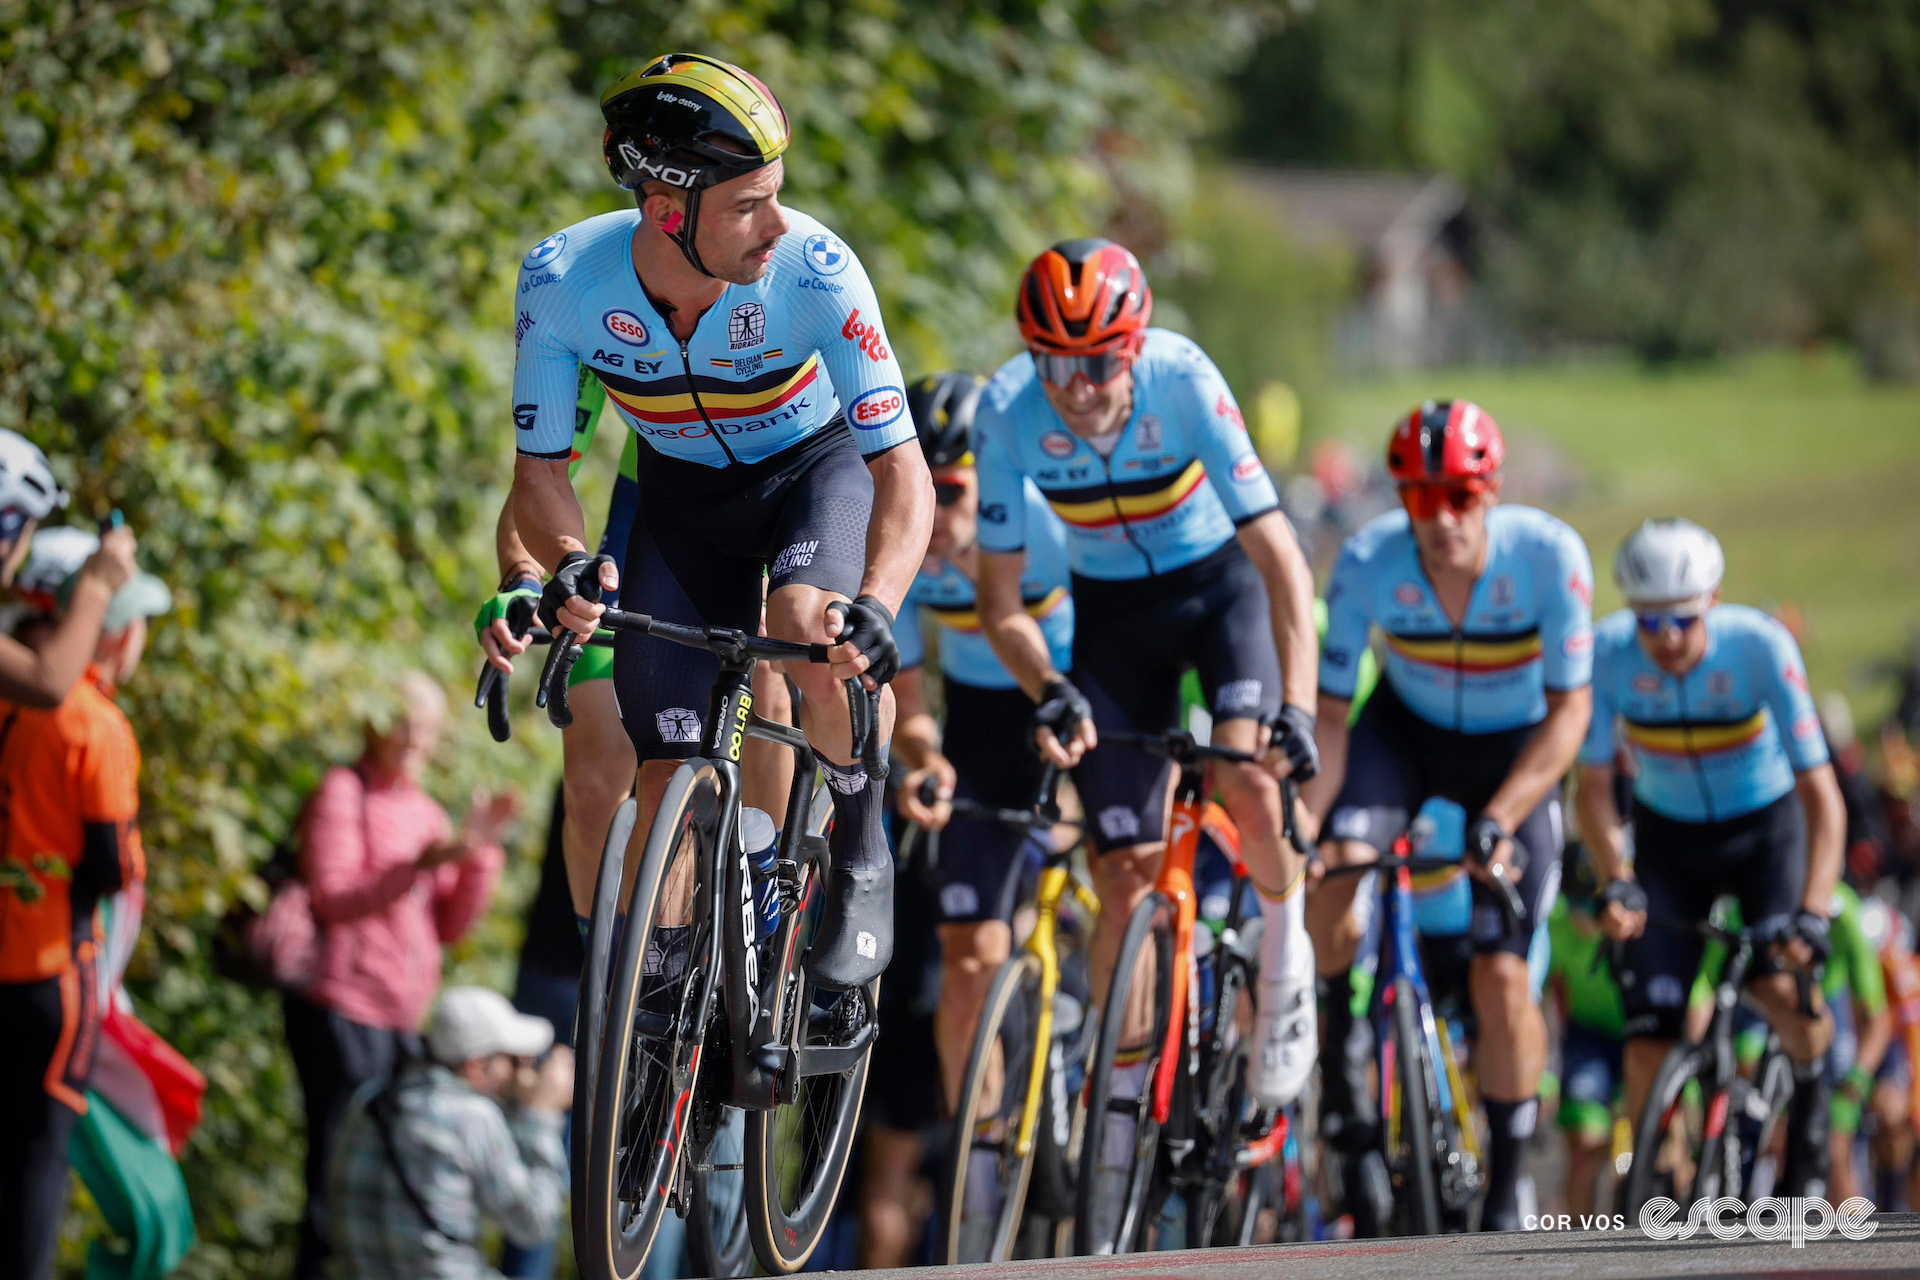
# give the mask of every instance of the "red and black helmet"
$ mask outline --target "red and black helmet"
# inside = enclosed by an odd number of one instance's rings
[[[1063,241],[1038,255],[1027,268],[1020,283],[1015,313],[1023,340],[1032,348],[1064,354],[1091,355],[1137,349],[1147,326],[1152,308],[1151,292],[1137,258],[1124,247],[1102,238]]]
[[[1427,401],[1416,407],[1398,424],[1386,451],[1389,472],[1398,484],[1491,478],[1499,469],[1504,457],[1504,441],[1497,423],[1475,403],[1466,400]]]

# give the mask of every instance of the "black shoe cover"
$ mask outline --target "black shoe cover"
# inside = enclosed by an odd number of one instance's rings
[[[864,986],[884,972],[893,955],[893,865],[890,859],[871,869],[831,868],[827,874],[821,922],[803,962],[809,979],[817,986],[837,991]]]

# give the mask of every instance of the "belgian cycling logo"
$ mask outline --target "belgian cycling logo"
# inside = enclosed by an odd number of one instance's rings
[[[1140,835],[1139,815],[1129,807],[1116,805],[1103,809],[1098,816],[1099,827],[1108,840],[1134,839]]]
[[[736,351],[758,345],[765,340],[766,321],[764,307],[760,302],[748,301],[740,304],[733,308],[729,318],[728,327],[730,349]]]
[[[824,276],[837,275],[845,269],[851,256],[845,245],[831,234],[818,233],[805,240],[803,247],[803,257],[814,274]]]
[[[557,258],[567,244],[567,236],[565,232],[558,232],[535,245],[523,261],[523,270],[536,270]]]
[[[777,579],[798,568],[806,567],[812,564],[819,547],[819,540],[815,539],[801,542],[791,545],[782,550],[773,562],[769,570],[769,579]]]
[[[686,708],[669,708],[656,713],[656,726],[662,741],[668,743],[694,743],[700,739],[700,720],[695,712]]]
[[[1262,682],[1258,679],[1242,679],[1225,683],[1220,688],[1215,700],[1215,713],[1230,713],[1254,709],[1259,706],[1262,692]]]
[[[1155,452],[1161,447],[1162,431],[1161,421],[1156,414],[1146,414],[1141,418],[1136,431],[1136,440],[1138,448],[1144,452]]]
[[[616,339],[628,345],[643,346],[650,341],[650,333],[644,321],[633,312],[622,309],[613,309],[604,314],[603,323],[608,332]]]
[[[1047,456],[1058,459],[1063,459],[1072,455],[1077,447],[1072,437],[1064,432],[1056,431],[1049,431],[1041,437],[1040,447]]]
[[[900,417],[905,408],[904,393],[901,388],[889,386],[870,390],[853,399],[847,407],[847,419],[857,428],[871,430],[886,426]]]

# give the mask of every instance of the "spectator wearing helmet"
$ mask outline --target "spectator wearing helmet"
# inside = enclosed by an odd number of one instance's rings
[[[1592,570],[1586,547],[1572,529],[1541,510],[1498,502],[1504,439],[1494,418],[1472,401],[1425,401],[1395,424],[1385,453],[1404,509],[1374,518],[1345,542],[1327,589],[1329,621],[1321,654],[1318,735],[1325,769],[1301,791],[1329,866],[1369,863],[1391,847],[1427,798],[1451,799],[1470,814],[1466,845],[1474,877],[1468,993],[1477,1018],[1476,1070],[1489,1121],[1487,1229],[1518,1228],[1518,1187],[1546,1054],[1546,1030],[1526,963],[1534,931],[1554,901],[1564,832],[1558,790],[1586,731],[1590,702]],[[1351,1046],[1338,1070],[1323,1069],[1323,1123],[1343,1151],[1369,1147],[1377,1123],[1366,1090],[1364,1040],[1354,1037],[1347,976],[1362,929],[1353,909],[1357,880],[1350,877],[1324,882],[1308,906],[1316,953],[1328,990],[1326,1044]],[[1350,730],[1347,724],[1361,659],[1375,627],[1383,634],[1383,677]],[[1506,918],[1495,878],[1517,891],[1523,910],[1517,920]]]
[[[1621,545],[1613,572],[1628,604],[1595,629],[1594,715],[1580,758],[1580,825],[1603,886],[1601,923],[1611,937],[1626,942],[1621,978],[1628,1018],[1624,1074],[1629,1113],[1637,1115],[1662,1059],[1683,1029],[1686,992],[1699,966],[1704,942],[1691,931],[1645,928],[1648,916],[1703,921],[1718,895],[1736,895],[1742,918],[1756,927],[1785,929],[1793,941],[1757,958],[1748,990],[1776,1031],[1800,1078],[1790,1112],[1783,1195],[1823,1195],[1828,1171],[1828,1087],[1820,1063],[1833,1036],[1833,1021],[1818,998],[1813,1018],[1801,1016],[1792,972],[1823,960],[1830,949],[1829,909],[1842,866],[1845,811],[1798,647],[1784,627],[1758,610],[1719,602],[1725,557],[1713,534],[1683,518],[1642,523]],[[1639,766],[1631,795],[1635,858],[1625,858],[1622,815],[1613,798],[1613,759],[1622,740]]]
[[[57,706],[91,662],[109,601],[133,576],[134,537],[128,530],[116,528],[50,582],[40,583],[34,604],[51,613],[52,593],[71,569],[85,567],[70,604],[44,644],[27,646],[0,635],[0,698],[43,709]],[[11,431],[0,429],[0,588],[26,589],[17,579],[32,546],[49,534],[57,541],[70,535],[68,530],[50,530],[36,536],[37,524],[55,509],[66,506],[68,497],[55,481],[45,455],[31,442]],[[42,577],[53,570],[43,563]]]
[[[132,675],[143,649],[147,617],[167,611],[171,596],[159,580],[138,572],[106,600],[102,631],[83,679],[52,710],[0,701],[0,1023],[6,1030],[0,1054],[0,1249],[0,1277],[39,1280],[50,1275],[69,1184],[67,1149],[72,1129],[87,1107],[86,1091],[100,1026],[96,964],[101,943],[94,905],[144,878],[145,863],[137,826],[140,755],[130,724],[113,702],[114,687]],[[52,605],[71,610],[83,591],[95,591],[100,578],[87,558],[54,583]],[[46,583],[59,571],[39,545],[62,530],[46,530],[37,537],[22,575]],[[67,562],[91,555],[98,540],[81,534],[87,545],[72,547]],[[57,631],[40,643],[62,639]]]

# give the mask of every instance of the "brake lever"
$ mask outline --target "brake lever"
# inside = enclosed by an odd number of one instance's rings
[[[488,662],[483,668],[476,691],[474,705],[487,711],[490,734],[496,742],[506,743],[512,735],[508,709],[509,675]],[[508,605],[505,615],[510,635],[516,639],[523,639],[532,629],[535,613],[535,599],[525,596],[516,596]]]
[[[583,649],[580,637],[569,628],[561,628],[549,652],[535,704],[547,708],[550,723],[563,730],[571,726],[573,719],[568,696],[568,683],[572,669]],[[579,597],[589,603],[598,603],[602,592],[600,572],[603,565],[616,563],[610,555],[595,556],[582,574],[578,589]]]

